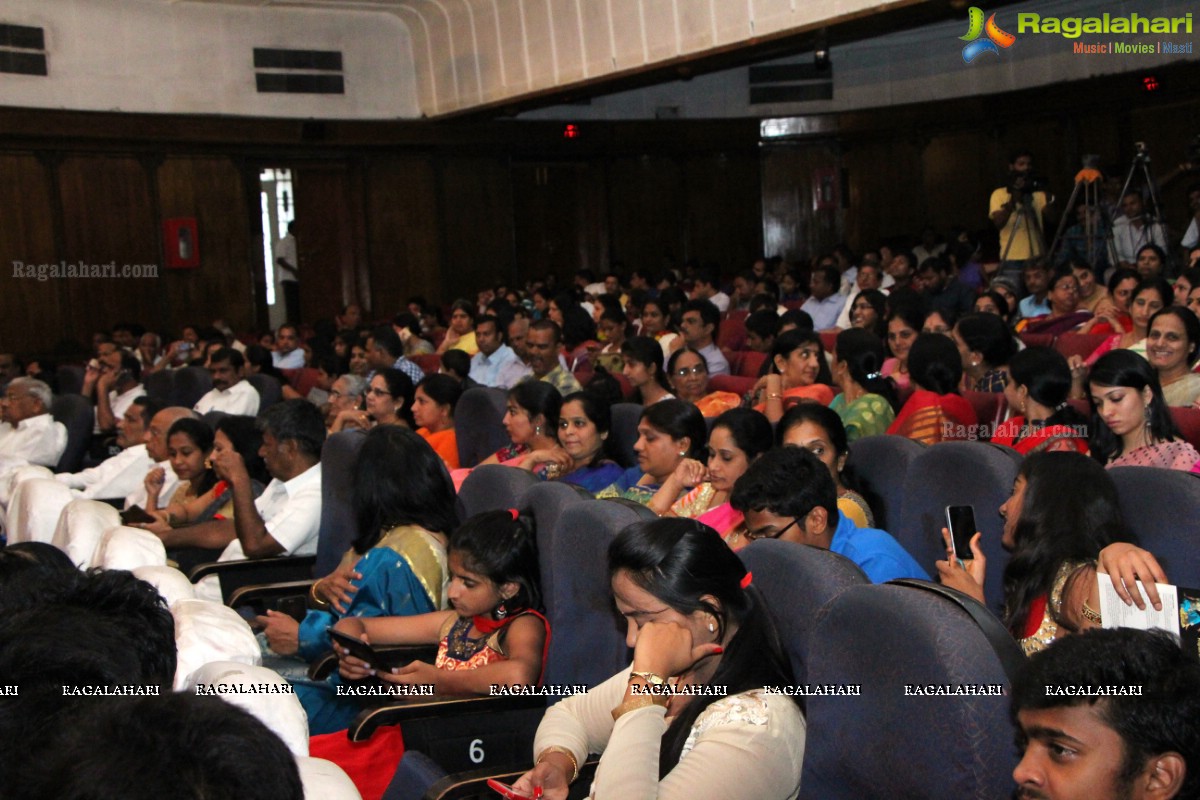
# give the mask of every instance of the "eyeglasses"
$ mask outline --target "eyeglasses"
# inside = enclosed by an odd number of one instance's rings
[[[764,531],[771,526],[767,526],[754,530],[747,530],[745,534],[746,539],[752,541],[760,539],[778,539],[787,531],[798,523],[799,519],[795,517],[792,522],[785,526],[781,529],[773,533],[768,533]]]
[[[707,372],[706,367],[702,364],[698,364],[690,368],[684,367],[676,369],[673,374],[678,377],[687,377],[689,374],[694,375],[703,374]]]
[[[365,393],[379,397],[391,397],[393,394],[386,390],[374,387],[372,387],[367,389]]]

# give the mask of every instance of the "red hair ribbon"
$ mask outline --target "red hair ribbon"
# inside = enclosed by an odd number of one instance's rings
[[[742,578],[740,582],[740,586],[743,590],[747,588],[751,585],[752,579],[752,572],[747,571],[743,578]]]
[[[508,511],[512,517],[513,521],[517,521],[519,517],[519,511],[515,508],[509,508]]]

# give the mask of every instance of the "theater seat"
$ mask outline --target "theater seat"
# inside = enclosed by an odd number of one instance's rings
[[[61,511],[53,536],[52,543],[61,550],[82,570],[90,568],[104,532],[122,524],[119,513],[114,507],[106,503],[81,498],[72,500]]]
[[[611,406],[611,424],[609,449],[615,461],[624,468],[629,468],[637,464],[637,458],[633,446],[637,439],[637,427],[643,408],[640,404],[630,403],[618,403]]]
[[[1183,438],[1195,447],[1200,450],[1200,409],[1189,407],[1171,407],[1169,410],[1173,421]]]
[[[248,623],[233,610],[220,604],[198,599],[186,599],[175,602],[170,609],[175,622],[175,635],[177,650],[177,665],[174,686],[177,691],[187,687],[192,674],[209,663],[220,661],[231,661],[251,666],[261,666],[261,649]]]
[[[1105,340],[1109,338],[1109,334],[1085,334],[1073,332],[1067,332],[1058,336],[1053,345],[1054,349],[1068,359],[1073,355],[1077,355],[1085,359],[1093,353]]]
[[[147,566],[135,567],[132,572],[137,578],[153,585],[166,602],[169,607],[181,600],[190,599],[195,599],[194,586],[183,573],[173,567],[153,565]]]
[[[193,408],[200,398],[213,388],[210,374],[204,369],[200,367],[183,367],[173,372],[173,381],[170,404],[174,406]]]
[[[473,515],[486,511],[500,510],[515,507],[519,499],[526,490],[540,481],[531,471],[495,464],[476,467],[464,481],[458,494],[456,503],[460,521],[464,521]]]
[[[491,387],[474,387],[463,393],[454,409],[454,418],[460,465],[464,468],[474,467],[508,444],[509,440],[502,421],[506,411],[507,392]]]
[[[222,699],[252,714],[281,739],[295,757],[309,756],[309,733],[306,712],[287,680],[271,669],[235,661],[210,661],[195,670],[187,679],[186,690],[195,692],[202,685],[204,692],[217,692]],[[238,691],[242,689],[267,688],[278,687],[278,691]]]
[[[708,388],[710,392],[730,392],[742,396],[751,391],[758,378],[745,377],[738,375],[717,375],[710,378]]]
[[[1116,485],[1123,518],[1141,546],[1154,554],[1166,572],[1171,583],[1191,588],[1200,587],[1200,549],[1195,540],[1196,520],[1200,519],[1200,476],[1180,471],[1143,467],[1116,467],[1107,472]]]
[[[945,525],[945,507],[951,505],[974,505],[977,530],[982,533],[981,545],[987,558],[985,590],[988,608],[999,613],[1003,604],[1003,572],[1010,556],[1000,543],[1004,521],[999,515],[999,508],[1010,496],[1019,465],[999,449],[977,442],[943,442],[929,447],[910,464],[904,484],[905,502],[899,526],[890,531],[931,576],[937,574],[933,562],[946,558],[946,549],[940,532]]]
[[[1003,392],[986,392],[964,391],[961,396],[970,403],[975,412],[979,427],[975,435],[968,437],[972,440],[985,440],[990,439],[992,433],[1004,417],[1007,406]]]
[[[55,472],[75,473],[79,470],[91,439],[95,420],[92,405],[87,399],[77,394],[58,394],[53,397],[51,405],[51,415],[55,421],[63,424],[67,431],[67,444],[55,468]]]
[[[32,478],[19,482],[12,491],[7,510],[5,529],[9,544],[28,541],[52,543],[61,512],[74,498],[70,489],[52,478]]]
[[[800,795],[801,800],[861,800],[865,798],[920,798],[924,800],[991,800],[1012,794],[1011,773],[1016,761],[1008,715],[1009,697],[1001,695],[906,696],[906,687],[984,686],[1008,693],[1009,681],[1004,664],[1020,660],[1019,649],[1011,639],[999,649],[962,605],[936,593],[901,584],[851,586],[821,610],[811,639],[808,683],[858,688],[859,694],[807,697],[807,736]],[[977,613],[989,614],[975,603]]]
[[[145,376],[143,382],[148,396],[163,403],[170,403],[173,389],[173,380],[172,371],[164,369]]]
[[[297,757],[296,762],[303,787],[305,800],[362,800],[362,796],[348,775],[336,764],[324,759],[308,757]]]
[[[104,569],[115,570],[130,570],[143,566],[166,566],[166,553],[162,540],[157,536],[147,531],[122,525],[118,525],[103,533],[92,560],[93,565]]]
[[[890,532],[899,526],[905,497],[904,482],[911,462],[926,449],[924,445],[902,436],[878,435],[861,438],[851,444],[847,467],[857,481],[874,515],[876,527]]]
[[[256,373],[245,378],[256,390],[260,396],[259,413],[282,401],[282,387],[278,379],[270,375]]]
[[[791,663],[796,683],[804,683],[807,679],[810,639],[820,609],[849,587],[869,584],[869,580],[857,565],[840,555],[830,551],[795,543],[764,539],[753,542],[738,554],[753,576],[752,583],[764,597]]]

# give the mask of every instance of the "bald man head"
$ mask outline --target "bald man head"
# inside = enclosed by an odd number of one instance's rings
[[[157,413],[152,419],[146,430],[145,439],[148,454],[155,463],[167,460],[168,456],[167,441],[167,433],[174,422],[184,417],[198,418],[197,414],[190,409],[183,407],[169,407]]]

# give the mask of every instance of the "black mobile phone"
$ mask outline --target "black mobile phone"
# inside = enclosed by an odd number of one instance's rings
[[[384,669],[388,667],[386,660],[368,644],[355,637],[340,631],[331,629],[329,633],[333,642],[345,649],[356,658],[376,669]]]
[[[968,505],[960,506],[947,506],[945,510],[947,527],[950,533],[952,546],[955,557],[961,560],[969,560],[973,558],[970,546],[970,541],[977,531],[973,506]]]
[[[133,505],[119,513],[122,524],[129,525],[132,523],[154,523],[156,519],[139,506]]]

